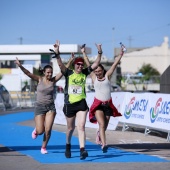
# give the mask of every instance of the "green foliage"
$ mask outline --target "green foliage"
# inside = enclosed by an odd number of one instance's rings
[[[139,72],[146,76],[146,78],[148,78],[152,76],[159,76],[160,74],[158,70],[151,66],[151,64],[143,64],[141,68],[140,68],[138,72]]]
[[[34,66],[33,68],[33,73],[34,75],[38,75],[39,76],[40,75],[39,70],[40,69],[36,69]]]
[[[149,64],[143,64],[141,68],[140,68],[138,72],[142,73],[143,76],[141,80],[142,82],[150,80],[152,77],[157,76],[157,77],[161,75],[160,74],[158,70],[155,68],[151,66],[153,65]]]
[[[26,81],[28,80],[24,81],[25,86],[29,85],[28,84],[28,81]]]
[[[2,80],[3,76],[4,75],[0,74],[0,80]]]

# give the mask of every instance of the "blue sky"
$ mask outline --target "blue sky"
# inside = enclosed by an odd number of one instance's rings
[[[85,43],[92,48],[92,55],[98,54],[94,43],[101,43],[102,45],[104,54],[109,58],[113,56],[113,47],[119,47],[119,42],[123,42],[128,47],[144,47],[159,46],[163,41],[164,36],[168,36],[170,38],[170,0],[83,0],[17,0],[0,0],[0,44],[20,44],[20,37],[22,37],[22,44],[53,44],[57,38],[60,40],[61,44],[81,44]]]

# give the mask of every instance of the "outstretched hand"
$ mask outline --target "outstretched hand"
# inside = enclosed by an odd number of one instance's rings
[[[54,50],[56,54],[59,54],[59,50],[60,42],[59,40],[56,40],[56,43],[52,46],[54,46]]]
[[[16,65],[21,66],[21,64],[17,57],[16,58],[15,64],[18,64]]]
[[[85,47],[82,47],[81,50],[82,53],[85,53]]]
[[[98,51],[102,51],[102,46],[101,48],[102,44],[97,44],[95,43],[96,48],[97,46]]]
[[[120,55],[123,56],[124,52],[125,52],[123,47],[121,47]]]
[[[84,53],[85,53],[86,47],[85,49],[86,44],[84,44],[79,48],[81,48],[81,52]]]
[[[71,53],[71,57],[70,57],[68,62],[66,66],[68,68],[69,68],[73,61],[75,56],[74,57],[74,53]]]
[[[71,58],[70,56],[71,63],[73,61],[75,57],[74,53],[71,53]]]

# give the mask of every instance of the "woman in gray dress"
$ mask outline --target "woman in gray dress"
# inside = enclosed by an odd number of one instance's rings
[[[41,72],[44,74],[41,76],[35,75],[31,73],[25,68],[22,65],[19,61],[17,57],[15,62],[26,75],[32,79],[38,82],[37,89],[37,97],[35,105],[34,117],[35,123],[35,128],[32,133],[32,138],[35,139],[36,139],[38,135],[40,135],[44,134],[43,139],[42,147],[41,148],[41,152],[42,154],[46,154],[48,153],[46,149],[47,145],[51,135],[52,126],[55,118],[56,112],[53,95],[54,91],[54,87],[57,81],[63,76],[62,73],[58,73],[57,75],[53,77],[53,69],[50,65],[46,65]],[[69,61],[66,67],[69,67],[72,61],[74,56],[72,56]]]

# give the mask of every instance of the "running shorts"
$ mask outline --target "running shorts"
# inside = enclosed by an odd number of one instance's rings
[[[87,111],[85,110],[89,109],[87,105],[87,103],[85,99],[82,100],[71,104],[64,104],[63,111],[66,117],[70,118],[76,116],[76,113],[79,111]]]

